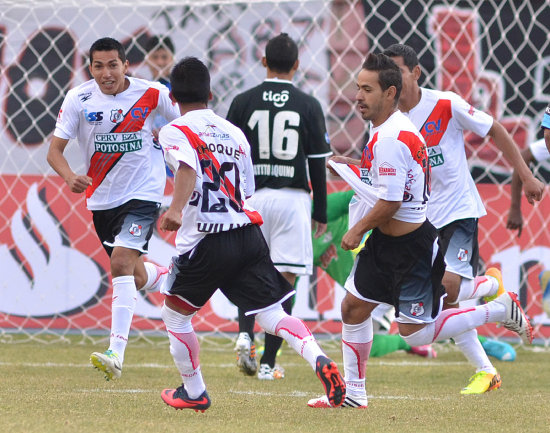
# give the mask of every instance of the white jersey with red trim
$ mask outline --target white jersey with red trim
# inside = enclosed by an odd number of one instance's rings
[[[167,164],[175,174],[181,162],[189,166],[197,173],[194,191],[182,214],[183,223],[177,234],[176,247],[179,254],[183,254],[192,249],[208,234],[227,231],[251,224],[262,224],[262,217],[247,203],[246,198],[251,196],[255,191],[254,174],[249,143],[241,130],[209,109],[202,109],[188,112],[168,125],[162,128],[159,135],[159,140],[164,150]]]
[[[407,113],[404,113],[420,131],[426,142],[428,149],[429,162],[432,168],[432,191],[428,207],[428,218],[436,228],[440,228],[456,220],[467,218],[478,218],[484,216],[486,212],[469,169],[465,151],[464,138],[463,134],[464,130],[471,131],[482,137],[487,135],[493,123],[493,118],[489,115],[476,109],[458,95],[452,92],[443,92],[429,89],[421,88],[422,95],[419,103]]]
[[[361,160],[360,173],[361,181],[374,188],[365,188],[365,195],[370,191],[379,199],[390,201],[402,201],[401,207],[392,218],[402,221],[414,223],[423,222],[426,218],[426,209],[430,191],[430,172],[424,139],[415,127],[400,111],[395,111],[385,122],[371,130],[371,139],[364,149]]]
[[[88,176],[92,178],[92,185],[86,190],[87,206],[90,210],[112,209],[133,199],[161,202],[165,184],[165,168],[162,150],[159,145],[154,143],[152,132],[156,113],[171,121],[180,116],[179,107],[171,102],[168,89],[160,83],[129,77],[125,77],[131,82],[126,90],[116,95],[105,95],[93,79],[69,91],[64,100],[58,116],[54,136],[64,139],[76,138],[84,156]]]

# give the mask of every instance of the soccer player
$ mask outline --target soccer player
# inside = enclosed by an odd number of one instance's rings
[[[326,157],[331,154],[324,116],[319,102],[293,85],[292,79],[299,66],[298,46],[286,33],[282,33],[268,41],[262,63],[266,70],[267,78],[259,85],[235,97],[228,111],[227,119],[242,130],[250,143],[257,191],[250,202],[262,215],[264,222],[261,228],[270,250],[271,257],[277,268],[291,285],[295,286],[297,275],[310,275],[312,271],[312,249],[310,232],[313,224],[315,236],[319,236],[326,230]],[[247,317],[241,309],[239,313],[239,334],[236,345],[238,367],[246,374],[254,375],[258,369],[255,356],[254,335],[254,316]],[[283,377],[283,371],[275,366],[277,352],[281,346],[282,339],[266,333],[264,354],[260,360],[259,379],[270,380]],[[289,298],[282,306],[290,315],[293,300]],[[312,216],[308,176],[313,190],[314,207]]]
[[[365,382],[366,365],[370,354],[373,337],[372,311],[380,303],[394,305],[400,335],[411,346],[419,346],[450,338],[489,322],[500,322],[508,329],[514,330],[527,342],[532,341],[532,329],[519,304],[516,295],[506,292],[491,302],[474,308],[441,310],[445,294],[441,281],[444,271],[444,260],[438,245],[436,228],[426,219],[427,203],[430,192],[430,168],[424,139],[409,119],[397,109],[402,82],[400,69],[388,56],[370,53],[357,77],[357,105],[363,119],[372,122],[370,141],[365,147],[360,161],[344,157],[332,157],[328,164],[338,173],[342,172],[340,166],[352,165],[361,178],[360,188],[350,207],[350,228],[342,240],[342,248],[348,250],[357,248],[366,232],[373,230],[357,258],[345,286],[347,292],[342,302],[342,344],[346,386],[346,396],[342,407],[366,408],[368,404]],[[322,408],[331,407],[325,396],[307,402],[310,407]]]
[[[247,198],[253,194],[255,188],[250,146],[241,130],[208,109],[208,102],[212,97],[209,72],[201,61],[189,56],[176,65],[171,73],[172,96],[178,103],[182,114],[180,118],[161,129],[159,138],[165,153],[167,162],[175,174],[175,186],[172,203],[161,219],[161,230],[177,231],[176,246],[179,256],[173,258],[167,283],[161,290],[166,295],[161,314],[168,332],[171,353],[184,383],[176,389],[163,389],[162,399],[169,405],[178,409],[186,408],[203,411],[211,405],[203,379],[199,362],[199,344],[190,320],[219,288],[229,300],[250,315],[255,315],[258,323],[265,331],[282,337],[310,364],[325,387],[327,401],[332,406],[340,406],[345,396],[345,385],[334,362],[325,356],[307,327],[302,321],[285,313],[280,304],[294,295],[294,289],[276,269],[270,258],[268,248],[259,227],[262,222],[260,214],[249,206]]]
[[[521,236],[523,225],[523,218],[521,210],[521,202],[522,182],[516,170],[514,170],[511,185],[511,201],[507,223],[507,228],[511,230],[518,230],[518,237]],[[550,159],[550,153],[546,146],[545,139],[540,139],[530,144],[530,146],[522,151],[521,152],[521,156],[527,165],[544,161]]]
[[[103,353],[94,352],[90,358],[93,365],[104,373],[107,380],[120,378],[137,295],[136,290],[156,291],[165,278],[168,269],[144,261],[142,255],[147,253],[148,243],[153,231],[165,185],[164,159],[160,146],[154,145],[152,136],[153,118],[157,112],[171,121],[179,116],[178,107],[170,101],[168,89],[161,84],[126,76],[128,65],[123,46],[113,38],[101,38],[93,43],[89,51],[90,61],[89,69],[93,78],[68,92],[61,107],[47,157],[49,164],[65,181],[73,193],[85,193],[88,209],[92,211],[95,230],[110,259],[113,288],[111,333],[109,349]],[[77,174],[72,170],[63,154],[69,140],[76,138],[87,165],[87,174]]]
[[[421,70],[416,53],[411,47],[394,43],[383,52],[393,59],[400,68],[403,82],[403,90],[399,99],[399,108],[419,130],[426,141],[432,173],[432,190],[426,216],[437,229],[441,249],[445,257],[447,267],[442,281],[446,291],[445,308],[456,308],[462,300],[482,297],[488,302],[504,292],[501,273],[497,268],[489,268],[483,276],[476,277],[478,266],[478,219],[486,213],[474,181],[469,171],[465,150],[463,131],[469,130],[482,137],[490,137],[515,169],[523,182],[527,198],[531,204],[542,198],[543,184],[535,178],[521,157],[519,150],[503,126],[489,115],[476,109],[455,93],[438,91],[420,87],[418,83],[421,74]],[[501,378],[487,356],[477,337],[477,331],[473,329],[454,338],[456,345],[476,369],[467,386],[461,390],[461,394],[479,394],[501,386]]]

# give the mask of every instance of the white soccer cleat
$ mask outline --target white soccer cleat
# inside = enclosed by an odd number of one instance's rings
[[[110,350],[108,350],[103,353],[95,352],[90,356],[90,360],[93,366],[97,369],[103,372],[106,380],[108,381],[117,379],[121,377],[122,365],[118,356],[118,355]]]
[[[533,337],[533,329],[521,306],[516,294],[512,292],[506,292],[492,301],[499,303],[505,307],[505,319],[500,322],[506,329],[517,333],[526,344],[531,344]]]
[[[277,364],[272,368],[267,364],[261,364],[258,373],[258,380],[267,380],[284,379],[284,370],[281,366]]]
[[[247,375],[251,376],[255,375],[258,369],[255,350],[255,346],[252,342],[247,332],[241,332],[238,336],[236,344],[235,349],[237,356],[237,365],[242,372]]]
[[[366,396],[362,397],[356,397],[346,394],[344,401],[341,406],[337,407],[338,408],[345,408],[366,409],[368,405],[368,400]],[[336,408],[332,406],[331,406],[326,395],[314,399],[310,399],[307,403],[309,407],[316,408]]]

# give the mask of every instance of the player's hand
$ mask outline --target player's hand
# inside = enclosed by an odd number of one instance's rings
[[[331,156],[328,160],[326,166],[331,174],[336,177],[340,177],[339,175],[328,162],[329,161],[333,161],[337,163],[347,164],[350,163],[350,158],[342,156],[337,155],[335,156]]]
[[[181,213],[171,208],[169,208],[165,214],[161,217],[160,228],[163,231],[176,231],[180,228],[182,224],[182,220]]]
[[[322,223],[312,219],[312,228],[314,232],[314,238],[318,238],[323,235],[326,231],[327,229],[327,225],[326,223]]]
[[[523,182],[523,189],[526,197],[529,203],[533,205],[535,201],[541,201],[544,189],[544,184],[533,176],[532,175],[529,179]]]
[[[362,233],[358,232],[352,228],[343,236],[341,244],[342,249],[347,250],[352,250],[358,247],[362,241],[363,235]]]
[[[81,193],[86,190],[88,186],[92,185],[92,178],[86,175],[78,175],[74,174],[73,176],[66,180],[66,182],[72,192],[77,193]]]
[[[507,221],[506,228],[510,230],[518,230],[518,237],[520,237],[522,232],[523,223],[523,219],[522,214],[520,209],[511,208],[508,215],[508,219]]]

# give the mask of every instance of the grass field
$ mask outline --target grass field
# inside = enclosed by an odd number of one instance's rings
[[[49,344],[29,343],[0,345],[0,432],[20,433],[43,432],[136,432],[252,432],[256,431],[311,432],[485,432],[550,432],[550,351],[536,348],[519,348],[516,362],[494,362],[503,379],[502,388],[480,396],[463,397],[459,393],[473,371],[458,351],[450,344],[436,345],[440,356],[430,361],[401,352],[370,360],[367,375],[369,407],[365,410],[307,408],[307,400],[322,394],[322,387],[309,366],[286,345],[278,361],[286,368],[286,377],[282,380],[266,383],[240,374],[235,366],[232,342],[206,339],[202,345],[201,364],[213,406],[203,414],[189,410],[177,411],[165,405],[160,398],[161,389],[177,387],[181,383],[166,344],[151,344],[129,341],[122,379],[105,383],[100,373],[90,366],[88,359],[91,351],[104,350],[104,344]],[[341,365],[341,357],[337,343],[326,343],[323,348]]]

